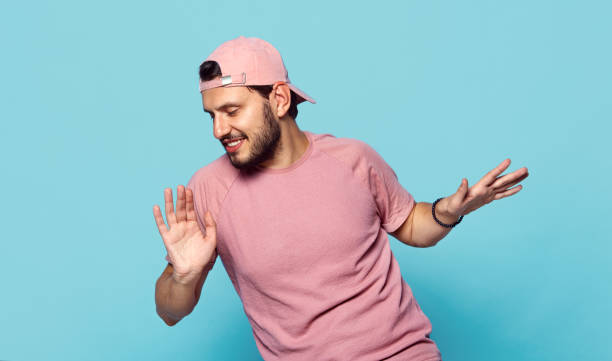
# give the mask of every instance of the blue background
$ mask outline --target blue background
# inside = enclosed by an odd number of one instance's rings
[[[471,186],[506,157],[513,161],[505,174],[525,166],[530,174],[519,193],[494,202],[470,214],[436,246],[418,250],[390,237],[391,247],[416,298],[433,325],[432,335],[446,360],[612,360],[608,337],[612,334],[610,204],[612,92],[611,3],[603,1],[379,1],[373,2],[289,1],[243,2],[213,1],[72,1],[4,2],[0,10],[0,30],[2,197],[0,360],[260,360],[248,320],[220,261],[206,280],[202,297],[192,314],[170,328],[155,313],[154,285],[165,266],[165,248],[153,220],[152,205],[163,205],[163,188],[185,184],[194,172],[224,152],[212,135],[212,123],[203,110],[197,84],[197,66],[221,43],[241,35],[264,38],[280,50],[292,81],[318,102],[300,104],[297,122],[301,129],[361,139],[374,147],[395,170],[402,184],[421,203],[453,194],[465,176]]]

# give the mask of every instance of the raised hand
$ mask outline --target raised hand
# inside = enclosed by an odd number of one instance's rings
[[[447,214],[458,217],[469,213],[495,200],[510,196],[520,191],[523,186],[519,185],[513,188],[508,189],[526,178],[529,174],[526,167],[522,168],[498,178],[498,177],[510,164],[510,158],[503,161],[496,167],[490,171],[474,185],[468,188],[468,184],[467,179],[463,178],[459,187],[456,193],[440,201],[440,206]]]
[[[162,216],[160,208],[157,204],[153,206],[154,217],[163,241],[174,268],[174,276],[178,281],[192,279],[199,276],[205,265],[211,261],[216,247],[216,223],[208,210],[204,216],[206,235],[203,234],[196,220],[192,190],[179,184],[177,188],[177,205],[175,213],[171,187],[164,190],[166,219],[168,223],[167,227]]]

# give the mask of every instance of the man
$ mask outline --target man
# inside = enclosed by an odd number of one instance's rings
[[[280,55],[272,45],[260,39],[240,36],[219,46],[200,67],[200,88],[204,110],[211,115],[214,135],[225,148],[226,153],[196,172],[185,187],[178,185],[176,212],[174,207],[171,188],[165,189],[166,228],[159,206],[153,206],[154,216],[167,251],[168,264],[156,284],[157,313],[170,327],[191,312],[199,300],[204,281],[219,255],[240,298],[252,328],[257,346],[264,360],[441,360],[441,353],[430,336],[432,327],[401,275],[398,264],[390,249],[387,232],[406,244],[417,247],[431,247],[446,235],[465,215],[489,202],[517,193],[522,187],[509,188],[528,176],[526,167],[497,179],[510,163],[508,158],[469,188],[464,178],[455,194],[431,203],[418,202],[400,185],[395,173],[373,148],[359,140],[299,130],[295,120],[298,102],[314,100],[291,83]]]

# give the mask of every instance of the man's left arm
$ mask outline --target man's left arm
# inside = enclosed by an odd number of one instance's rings
[[[457,221],[461,215],[465,215],[491,202],[514,194],[523,189],[521,185],[508,189],[523,180],[529,175],[526,167],[497,178],[510,165],[510,159],[505,159],[502,163],[489,172],[477,183],[469,188],[467,179],[463,178],[457,191],[453,195],[443,198],[436,204],[435,213],[437,219],[446,224],[451,224]],[[435,245],[450,232],[451,228],[441,226],[433,219],[431,203],[417,202],[414,206],[408,217],[400,227],[391,234],[403,243],[416,247],[431,247]]]

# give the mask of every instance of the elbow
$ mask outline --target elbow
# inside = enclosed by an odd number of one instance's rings
[[[159,309],[156,310],[156,311],[159,317],[163,320],[165,324],[169,326],[173,326],[178,323],[181,319],[182,318],[176,318],[172,317],[165,313],[159,311]]]
[[[160,316],[165,323],[169,326],[173,326],[179,322],[181,320],[174,319],[167,316],[161,316],[160,314]]]
[[[437,242],[437,240],[421,240],[415,239],[411,237],[404,237],[402,238],[400,234],[394,234],[395,237],[403,243],[410,246],[417,248],[426,248],[434,246]]]
[[[405,243],[414,247],[419,248],[427,248],[435,246],[437,244],[439,240],[435,240],[419,241],[411,240],[407,242],[405,242]]]
[[[428,248],[433,247],[437,245],[438,241],[436,241],[426,246],[426,248]]]
[[[171,327],[172,326],[173,326],[179,322],[180,321],[176,320],[164,319],[164,321],[167,325]]]
[[[417,243],[419,244],[415,244],[414,247],[421,248],[428,248],[432,247],[436,245],[436,243],[423,244]]]
[[[421,245],[422,248],[428,248],[433,247],[441,240],[437,239],[432,239],[425,242],[422,242]]]

